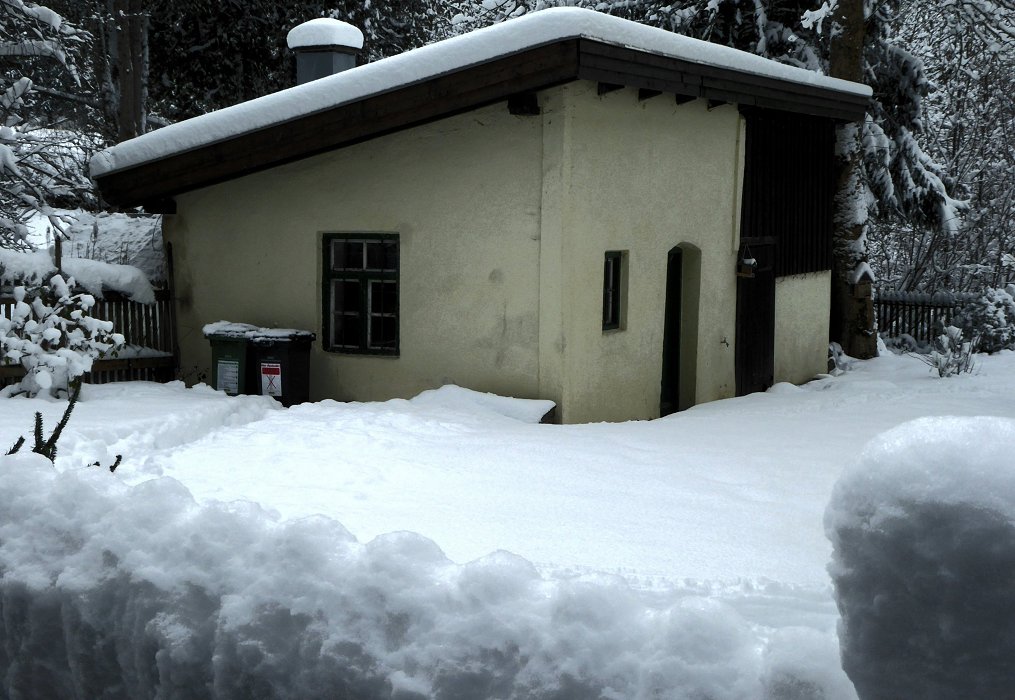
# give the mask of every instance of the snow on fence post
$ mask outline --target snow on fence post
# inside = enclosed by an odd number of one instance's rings
[[[834,549],[830,572],[841,617],[839,631],[842,664],[862,700],[895,700],[899,698],[1010,698],[1015,684],[1015,521],[1015,468],[1010,457],[1015,450],[1015,420],[989,417],[968,418],[938,417],[917,420],[888,431],[868,445],[857,466],[847,471],[837,483],[825,514],[825,529]]]

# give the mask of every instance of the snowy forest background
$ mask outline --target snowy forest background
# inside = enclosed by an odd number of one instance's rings
[[[841,26],[845,3],[798,0],[623,0],[602,3],[589,0],[372,0],[343,3],[300,0],[283,3],[267,0],[51,0],[46,8],[15,0],[0,0],[0,58],[4,80],[0,102],[0,248],[25,248],[28,219],[41,212],[58,232],[68,228],[62,209],[102,210],[87,173],[87,160],[96,150],[167,124],[288,87],[293,83],[293,59],[284,44],[287,29],[313,17],[332,16],[360,26],[366,38],[363,60],[372,60],[557,4],[577,4],[821,72],[830,72],[830,46],[848,30]],[[853,251],[862,265],[866,256],[881,289],[979,292],[1015,281],[1015,4],[1008,0],[868,0],[864,5],[862,79],[874,88],[874,98],[859,137],[861,167],[857,221],[866,224]]]

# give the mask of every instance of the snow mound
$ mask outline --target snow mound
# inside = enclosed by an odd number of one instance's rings
[[[539,423],[545,415],[555,408],[555,403],[549,400],[516,398],[476,391],[454,385],[446,385],[438,389],[424,391],[409,401],[420,408],[443,409],[485,417],[504,417],[527,423]]]
[[[150,282],[142,271],[136,267],[81,258],[65,258],[62,263],[64,271],[72,276],[76,283],[101,299],[103,289],[123,293],[138,303],[151,304],[155,302],[155,294]]]
[[[1011,457],[1015,450],[1015,420],[989,417],[966,418],[938,417],[911,421],[885,433],[870,443],[856,467],[846,472],[835,487],[825,517],[826,532],[835,547],[830,570],[841,615],[840,634],[843,665],[862,698],[933,697],[1006,697],[1015,685],[1015,670],[1010,661],[1015,652],[1015,469]]]
[[[165,263],[161,227],[161,216],[152,216],[129,213],[90,212],[79,210],[56,210],[56,214],[61,218],[66,226],[65,234],[67,238],[62,245],[64,258],[84,258],[106,262],[129,265],[140,269],[148,279],[157,281],[165,279]],[[45,236],[39,236],[41,244],[49,245]]]
[[[55,267],[49,254],[43,251],[22,252],[0,249],[0,285],[11,286],[23,285],[28,286],[40,285],[48,281],[55,272]]]
[[[647,602],[617,577],[602,575],[555,581],[542,580],[530,562],[503,551],[463,565],[452,564],[434,542],[412,532],[395,532],[360,544],[338,522],[321,516],[285,522],[253,503],[198,504],[183,484],[166,477],[128,486],[103,469],[87,468],[59,473],[41,458],[0,456],[0,637],[0,677],[5,697],[107,697],[112,687],[123,697],[330,698],[338,691],[355,698],[685,698],[745,699],[788,697],[786,689],[806,688],[829,700],[852,697],[822,683],[790,649],[797,639],[782,640],[767,658],[752,628],[730,607],[718,601],[692,597],[661,605]],[[803,649],[817,648],[809,637]]]
[[[789,395],[806,391],[806,390],[799,386],[786,382],[779,382],[768,388],[767,393]]]

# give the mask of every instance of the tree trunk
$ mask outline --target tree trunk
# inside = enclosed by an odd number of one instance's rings
[[[837,129],[837,154],[839,162],[838,188],[836,199],[834,227],[830,338],[839,343],[848,355],[864,359],[877,356],[877,330],[875,326],[866,239],[867,195],[862,159],[862,124],[848,124]],[[838,0],[830,49],[830,75],[856,82],[864,82],[865,19],[862,0]]]
[[[143,0],[113,0],[113,20],[116,30],[116,58],[118,91],[117,114],[117,141],[121,142],[144,133],[146,129],[147,67],[147,27],[148,19]]]

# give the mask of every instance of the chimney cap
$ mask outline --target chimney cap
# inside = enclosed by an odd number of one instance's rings
[[[364,40],[363,33],[356,27],[348,23],[333,18],[317,18],[301,24],[293,28],[287,35],[287,46],[293,50],[301,50],[340,47],[346,47],[353,50],[357,50],[363,47]]]

